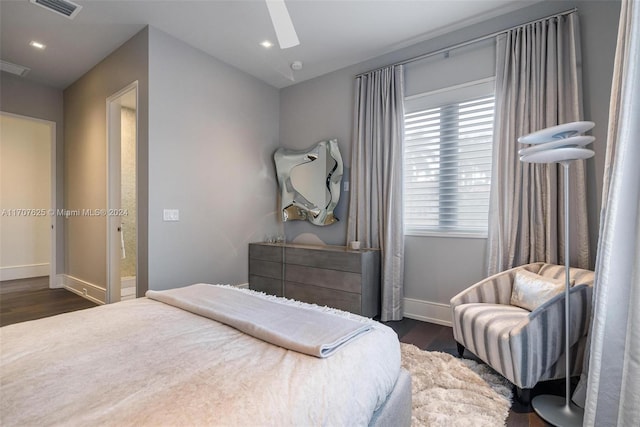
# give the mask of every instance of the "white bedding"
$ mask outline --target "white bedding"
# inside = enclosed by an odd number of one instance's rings
[[[272,344],[302,353],[322,358],[330,356],[344,345],[371,330],[371,323],[361,318],[351,319],[344,315],[319,310],[297,302],[225,285],[196,284],[186,287],[162,291],[147,291],[147,297],[194,313],[233,327],[247,334]]]
[[[0,425],[189,425],[269,426],[300,425],[364,426],[392,390],[400,369],[400,349],[396,334],[391,329],[371,320],[357,319],[372,323],[372,330],[346,345],[329,358],[321,359],[271,345],[220,323],[157,301],[143,298],[0,328]]]

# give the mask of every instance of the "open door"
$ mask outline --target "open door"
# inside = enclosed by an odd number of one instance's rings
[[[0,281],[49,276],[49,288],[57,287],[56,276],[56,123],[48,121],[0,111],[0,209],[2,213],[0,220]]]
[[[108,188],[107,221],[107,304],[137,297],[137,206],[138,202],[137,171],[138,85],[137,80],[107,99]]]

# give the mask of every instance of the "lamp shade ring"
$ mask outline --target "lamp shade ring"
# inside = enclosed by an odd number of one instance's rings
[[[521,156],[520,161],[528,163],[557,163],[576,160],[586,159],[594,156],[594,151],[589,149],[573,147],[560,147],[562,148],[551,149],[538,152],[531,154]]]
[[[591,129],[595,126],[595,123],[590,121],[576,121],[546,128],[520,137],[519,137],[517,142],[529,144],[539,144],[561,139],[572,137],[579,135]]]
[[[588,145],[594,141],[595,137],[587,135],[580,135],[571,137],[533,145],[529,147],[520,149],[517,153],[521,156],[527,155],[542,151],[564,147],[582,147]]]

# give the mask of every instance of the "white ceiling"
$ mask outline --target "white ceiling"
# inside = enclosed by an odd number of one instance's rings
[[[278,88],[285,87],[383,54],[409,45],[534,3],[538,0],[287,0],[287,5],[300,40],[299,46],[283,50],[279,49],[264,0],[98,0],[74,1],[84,7],[73,20],[48,11],[25,0],[0,0],[0,58],[32,69],[25,78],[58,88],[65,88],[89,70],[102,59],[147,25],[151,25]],[[44,51],[38,51],[28,45],[32,39],[48,45]],[[303,61],[304,69],[295,72],[288,66],[295,60]],[[258,44],[266,38],[277,45],[267,50]]]

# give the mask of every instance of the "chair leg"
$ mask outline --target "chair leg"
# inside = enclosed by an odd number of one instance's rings
[[[465,347],[461,344],[457,342],[456,341],[457,347],[457,351],[460,358],[462,358],[464,353]]]
[[[517,400],[523,405],[528,407],[530,405],[531,399],[531,389],[527,388],[523,389],[517,386],[515,386],[516,396]]]

